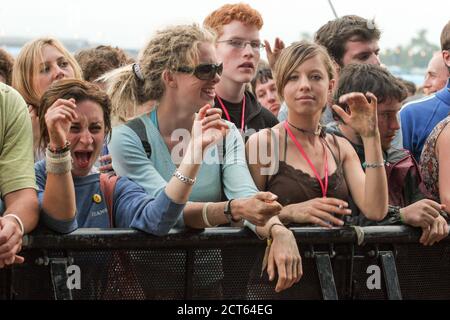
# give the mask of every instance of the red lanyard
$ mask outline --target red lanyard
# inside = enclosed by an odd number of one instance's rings
[[[244,132],[245,120],[245,113],[246,99],[244,94],[244,96],[242,106],[241,126],[241,132]],[[227,120],[231,122],[231,119],[227,109],[224,104],[222,100],[219,96],[217,96],[217,100],[218,100],[221,107],[226,116]]]
[[[322,145],[324,149],[324,167],[325,181],[324,185],[315,167],[311,161],[306,154],[304,150],[299,142],[295,137],[288,125],[287,121],[285,121],[284,126],[288,134],[297,147],[300,152],[305,160],[307,161],[310,167],[313,171],[320,185],[322,192],[323,197],[326,198],[328,187],[328,169],[327,152],[324,145],[322,143]]]

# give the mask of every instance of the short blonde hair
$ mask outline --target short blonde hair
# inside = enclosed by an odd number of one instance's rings
[[[65,58],[74,70],[74,78],[81,80],[82,78],[82,73],[78,64],[74,58],[64,46],[61,42],[53,38],[39,38],[24,45],[15,61],[12,73],[12,86],[20,93],[27,103],[35,106],[39,106],[42,93],[37,92],[35,80],[36,76],[39,72],[39,65],[43,59],[42,52],[43,48],[47,45],[53,46],[62,53]]]
[[[196,24],[190,25],[182,25],[169,27],[157,32],[154,36],[140,53],[138,59],[138,63],[142,79],[137,76],[133,70],[133,65],[129,65],[112,71],[99,79],[106,82],[107,86],[107,90],[112,102],[112,115],[114,122],[124,122],[135,115],[137,107],[150,100],[160,100],[163,96],[165,92],[165,87],[163,81],[163,72],[166,70],[173,71],[182,66],[194,67],[199,61],[199,45],[205,42],[213,44],[215,40],[215,34],[211,31],[201,27]]]
[[[325,66],[328,76],[330,80],[334,78],[334,70],[333,63],[325,48],[320,45],[306,41],[301,41],[299,42],[295,42],[283,50],[274,67],[275,81],[277,88],[277,92],[281,100],[284,100],[283,92],[289,78],[296,69],[307,60],[319,55],[320,55]]]

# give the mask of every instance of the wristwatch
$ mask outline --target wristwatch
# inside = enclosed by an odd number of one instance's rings
[[[230,200],[226,202],[224,209],[224,213],[227,218],[227,219],[229,223],[234,222],[236,223],[241,221],[241,219],[237,219],[233,218],[232,213],[231,206],[231,202],[235,199],[230,199]]]

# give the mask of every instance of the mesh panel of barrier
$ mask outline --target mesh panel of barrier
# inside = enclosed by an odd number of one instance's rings
[[[352,250],[354,243],[341,243],[335,246],[325,244],[314,246],[301,245],[303,268],[303,276],[299,283],[280,293],[275,292],[276,279],[270,282],[266,271],[261,278],[261,266],[265,248],[264,242],[235,244],[231,241],[226,241],[222,248],[218,241],[209,246],[167,246],[162,242],[161,248],[99,249],[44,250],[37,248],[23,251],[26,263],[0,271],[0,299],[56,299],[50,271],[52,258],[67,259],[67,263],[77,265],[81,272],[81,289],[72,290],[73,299],[153,299],[157,300],[186,299],[248,299],[252,300],[289,299],[323,299],[314,252],[329,252],[336,287],[339,299],[388,299],[381,261],[377,254],[383,250],[394,254],[401,292],[404,299],[450,299],[450,242],[443,242],[431,247],[423,247],[417,243],[387,244],[372,244]],[[378,266],[381,271],[381,288],[370,290],[367,285],[367,280],[371,274],[367,272],[368,266]]]

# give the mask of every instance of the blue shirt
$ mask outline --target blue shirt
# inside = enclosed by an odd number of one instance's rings
[[[143,187],[149,195],[156,197],[163,190],[175,171],[176,166],[168,149],[155,123],[151,121],[149,115],[142,115],[141,119],[145,124],[147,136],[152,150],[150,159],[148,159],[141,142],[138,136],[132,129],[125,125],[114,128],[109,146],[112,157],[114,170],[120,175],[128,177]],[[223,172],[223,181],[220,180],[220,166],[217,146],[212,147],[206,153],[189,199],[195,202],[221,202],[222,186],[227,198],[232,199],[250,197],[258,192],[250,173],[247,165],[243,140],[234,124],[227,122],[230,128],[226,141],[226,152],[222,168]],[[172,155],[178,155],[178,150],[176,146],[172,151]],[[185,222],[180,221],[180,228]],[[189,131],[184,133],[188,135]]]
[[[162,192],[155,198],[150,197],[143,188],[127,178],[121,176],[117,181],[113,196],[113,216],[116,228],[132,228],[156,235],[164,235],[173,227],[182,212],[184,205],[175,203],[167,196],[165,192]],[[43,222],[51,229],[63,233],[68,233],[80,228],[110,228],[109,216],[104,196],[101,192],[99,174],[93,174],[83,177],[73,177],[76,199],[76,206],[77,212],[75,218],[67,221],[59,220],[53,218],[48,215],[42,210],[42,206],[45,190],[46,178],[45,161],[41,161],[35,164],[35,170],[38,189],[38,196]],[[102,200],[98,203],[93,200],[93,195],[99,195]]]
[[[435,126],[449,114],[450,110],[450,81],[448,81],[446,87],[439,91],[434,95],[420,100],[411,102],[404,106],[400,112],[402,132],[403,136],[403,144],[404,148],[410,150],[417,162],[419,162],[423,147],[426,140]]]

